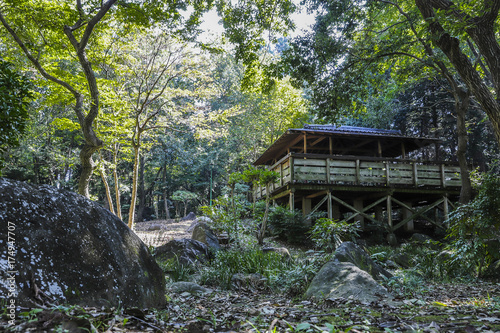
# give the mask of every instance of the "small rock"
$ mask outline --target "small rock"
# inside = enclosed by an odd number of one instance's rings
[[[352,263],[359,268],[369,273],[374,279],[379,280],[384,276],[388,278],[392,277],[392,275],[371,259],[367,252],[352,242],[343,242],[337,249],[334,254],[335,255],[335,259],[341,262],[348,262]]]
[[[352,263],[348,262],[330,261],[323,266],[314,278],[306,292],[305,297],[326,298],[338,298],[342,297],[347,299],[352,298],[357,301],[362,302],[369,302],[378,301],[382,299],[389,300],[393,298],[385,288],[380,285],[365,271],[360,269]]]
[[[207,245],[211,250],[216,251],[220,250],[221,248],[217,237],[210,227],[205,223],[200,222],[194,226],[192,233],[192,239],[198,241]]]
[[[280,254],[282,257],[288,260],[292,260],[292,257],[288,249],[284,247],[266,247],[261,249],[265,253],[273,252],[276,253]]]
[[[183,293],[187,293],[187,295],[200,294],[207,293],[207,289],[195,283],[191,282],[180,281],[178,282],[174,282],[170,287],[170,288],[173,292],[181,294],[181,296],[182,296],[186,295]]]
[[[180,239],[178,240],[172,240],[165,244],[156,248],[155,251],[155,257],[164,261],[174,259],[178,260],[181,265],[195,265],[197,261],[203,263],[208,261],[210,257],[209,249],[206,245],[198,241],[190,239]]]
[[[180,219],[181,221],[194,220],[196,219],[196,214],[193,212],[188,213],[185,217],[184,217]]]

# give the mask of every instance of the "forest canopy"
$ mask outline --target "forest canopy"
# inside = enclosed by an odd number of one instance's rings
[[[182,2],[62,1],[26,1],[1,1],[0,9],[2,57],[6,68],[20,85],[18,94],[7,94],[5,102],[19,114],[2,112],[2,116],[14,131],[2,145],[3,173],[7,177],[72,189],[101,202],[121,218],[127,220],[179,216],[223,194],[231,172],[243,171],[288,128],[300,128],[306,123],[331,123],[399,130],[405,135],[442,138],[442,145],[421,152],[423,158],[456,161],[462,166],[463,202],[471,200],[470,165],[486,172],[498,156],[498,114],[495,57],[498,42],[494,37],[499,10],[496,1],[481,4],[481,9],[463,1],[344,1],[315,0],[306,2],[298,8],[291,1],[239,2]],[[224,31],[217,41],[197,40],[204,15],[209,10],[217,11]],[[310,11],[311,29],[289,35],[294,26],[291,14],[300,9]],[[6,81],[2,81],[2,91],[9,89]]]

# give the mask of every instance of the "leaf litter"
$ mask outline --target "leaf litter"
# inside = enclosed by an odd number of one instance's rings
[[[500,332],[500,283],[482,282],[473,284],[431,284],[426,293],[417,297],[405,299],[397,298],[391,302],[360,303],[352,299],[332,298],[320,301],[305,300],[274,293],[267,289],[221,290],[216,289],[204,294],[174,293],[170,291],[167,295],[168,303],[164,309],[143,309],[133,308],[125,309],[105,308],[57,307],[41,309],[21,309],[21,314],[14,327],[9,327],[5,313],[0,322],[0,331],[23,332],[204,332],[420,332]]]

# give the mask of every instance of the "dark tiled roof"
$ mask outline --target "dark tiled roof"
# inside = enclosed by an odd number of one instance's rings
[[[289,129],[272,144],[254,163],[253,165],[270,164],[287,154],[287,149],[296,144],[304,134],[311,135],[316,142],[308,149],[308,153],[325,154],[328,149],[325,145],[329,142],[326,140],[321,141],[321,137],[331,137],[335,146],[333,154],[367,156],[372,156],[378,149],[379,143],[382,148],[384,157],[396,157],[401,155],[401,144],[403,143],[405,147],[406,153],[423,147],[431,144],[440,142],[438,138],[409,137],[402,135],[400,131],[349,126],[324,125],[306,124],[303,128]]]
[[[297,130],[309,130],[307,131],[315,130],[325,132],[340,133],[363,134],[380,135],[387,136],[385,135],[398,136],[403,136],[400,130],[395,130],[377,129],[371,128],[351,126],[338,126],[330,124],[326,125],[305,124],[303,129],[294,129]]]

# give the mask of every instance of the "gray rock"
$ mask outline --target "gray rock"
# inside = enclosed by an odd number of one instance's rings
[[[188,213],[185,217],[184,217],[180,219],[181,221],[194,220],[196,219],[196,214],[193,212]]]
[[[386,238],[389,245],[393,246],[397,246],[398,245],[398,241],[396,235],[393,233],[389,233]]]
[[[261,288],[265,286],[265,281],[266,279],[260,274],[256,273],[248,274],[237,273],[232,276],[231,281],[232,288],[237,290],[243,288],[251,287],[256,288]]]
[[[410,258],[407,254],[401,253],[396,253],[391,256],[391,259],[400,266],[404,268],[409,268],[410,266]]]
[[[288,260],[292,260],[292,257],[288,249],[284,247],[266,247],[261,250],[265,253],[273,252],[278,254],[282,256],[284,259]]]
[[[216,251],[221,249],[218,239],[216,235],[206,223],[200,222],[194,226],[192,234],[192,239],[203,243],[207,245],[211,250]]]
[[[48,186],[36,186],[0,177],[0,229],[0,248],[7,249],[7,242],[13,242],[15,253],[0,250],[0,300],[8,297],[10,286],[6,275],[6,271],[16,271],[17,306],[32,307],[31,301],[71,304],[86,306],[111,306],[160,307],[165,304],[165,282],[164,275],[144,244],[121,220],[101,206],[78,194]],[[37,299],[34,293],[35,285],[44,295]],[[9,257],[13,259],[9,268]]]
[[[210,257],[208,246],[194,239],[179,239],[177,240],[172,240],[165,244],[156,248],[155,251],[155,257],[160,260],[165,261],[173,259],[179,260],[179,264],[187,266],[194,266],[197,262],[204,263],[208,261]]]
[[[181,281],[179,282],[175,282],[171,284],[170,288],[173,292],[178,293],[182,293],[187,292],[191,294],[200,294],[207,293],[208,291],[209,290],[193,282],[187,282]]]
[[[392,275],[372,260],[368,254],[361,248],[352,242],[343,242],[336,250],[334,254],[335,258],[336,259],[341,262],[348,262],[352,263],[362,270],[368,272],[374,279],[378,280],[382,279],[382,276],[388,278],[392,277]]]
[[[304,296],[308,298],[314,297],[319,299],[324,298],[343,298],[356,300],[362,302],[371,302],[381,300],[390,300],[392,297],[385,288],[378,284],[368,273],[349,262],[330,261],[324,265],[312,281]]]

